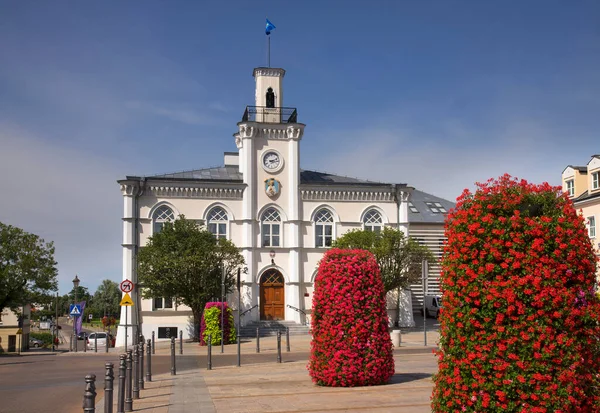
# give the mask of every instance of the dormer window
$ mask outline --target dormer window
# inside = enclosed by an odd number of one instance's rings
[[[438,202],[425,202],[425,203],[433,213],[445,213],[447,212],[445,208]]]
[[[575,180],[571,179],[565,182],[567,192],[570,197],[574,196],[575,193],[574,188],[574,181]]]
[[[269,108],[275,108],[275,95],[272,88],[270,87],[269,87],[266,94],[266,107]]]
[[[595,190],[600,188],[600,172],[593,172],[592,175],[592,190]]]

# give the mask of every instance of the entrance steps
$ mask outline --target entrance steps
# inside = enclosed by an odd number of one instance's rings
[[[289,328],[289,335],[304,335],[309,333],[309,327],[300,324],[293,321],[275,320],[267,320],[269,321],[252,322],[240,328],[240,336],[248,338],[256,337],[256,330],[258,327],[260,337],[273,336],[277,335],[277,331],[281,331],[282,335],[285,335],[286,328]]]

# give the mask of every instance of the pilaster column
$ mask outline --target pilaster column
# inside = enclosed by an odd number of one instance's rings
[[[137,205],[136,198],[140,189],[137,184],[121,184],[121,190],[123,197],[124,207],[122,220],[123,224],[123,237],[122,242],[123,260],[122,269],[123,267],[122,280],[128,279],[137,284],[136,261],[136,248],[137,238],[136,229]],[[127,341],[128,345],[133,344],[133,340],[135,332],[133,328],[119,325],[117,329],[116,344],[117,347],[124,346],[125,342],[125,336],[127,333]],[[138,324],[137,313],[132,306],[121,306],[120,321],[124,325],[126,319],[129,326]],[[137,305],[139,301],[133,300]]]
[[[252,284],[257,271],[254,257],[255,235],[254,215],[256,212],[256,193],[257,189],[256,176],[256,156],[254,146],[254,139],[258,130],[254,125],[246,123],[239,123],[239,132],[235,134],[236,140],[236,144],[240,150],[240,170],[242,173],[244,182],[247,186],[243,194],[242,207],[242,240],[241,251],[247,266],[248,271],[243,280],[249,288],[253,290],[251,295],[252,299],[248,304],[244,299],[244,307],[249,304],[250,307],[258,303],[258,295],[254,293],[255,288]],[[257,312],[253,312],[252,318],[256,317]]]

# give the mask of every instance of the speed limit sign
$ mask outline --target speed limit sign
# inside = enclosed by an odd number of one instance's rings
[[[127,279],[120,283],[120,288],[122,292],[127,293],[131,292],[133,290],[134,286],[133,282]]]

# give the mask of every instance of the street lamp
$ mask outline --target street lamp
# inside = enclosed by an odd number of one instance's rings
[[[78,304],[77,303],[77,292],[80,282],[77,275],[76,275],[72,282],[73,282],[74,288],[74,305]],[[77,343],[76,324],[76,317],[74,314],[73,319],[73,333],[74,347],[74,351],[77,352],[77,348],[78,342]]]

